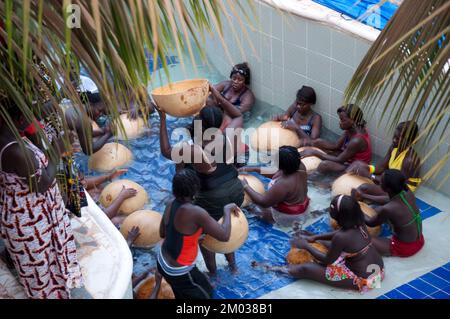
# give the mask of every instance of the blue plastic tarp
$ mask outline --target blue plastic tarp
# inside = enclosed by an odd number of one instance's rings
[[[368,11],[374,6],[381,2],[378,0],[312,0],[315,2],[341,13],[354,19],[357,19],[363,15]],[[377,8],[373,11],[362,22],[379,30],[382,30],[398,8],[398,6],[394,4],[389,2],[385,2],[381,7]]]

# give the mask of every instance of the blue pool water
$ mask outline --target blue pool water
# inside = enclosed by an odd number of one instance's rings
[[[292,230],[279,228],[262,222],[246,213],[249,223],[249,236],[247,241],[236,253],[236,260],[239,272],[232,276],[227,268],[219,264],[218,275],[211,281],[215,287],[214,298],[257,298],[267,293],[292,283],[293,279],[275,274],[262,271],[251,267],[252,261],[281,265],[285,263],[285,257],[290,248],[289,241]],[[122,143],[132,150],[135,159],[130,165],[127,173],[121,178],[134,180],[145,188],[149,195],[151,201],[145,208],[163,212],[166,203],[171,197],[171,180],[175,172],[175,164],[161,156],[159,144],[159,118],[157,114],[150,115],[148,132],[141,138]],[[331,197],[329,185],[330,179],[324,181],[321,177],[318,182],[308,181],[309,195],[311,199],[310,225],[305,229],[315,233],[321,233],[331,231],[328,215],[325,210],[329,205]],[[137,275],[156,266],[155,249],[133,249],[133,258],[134,262],[133,273]],[[269,118],[271,114],[282,112],[279,108],[259,103],[254,110],[251,125],[255,126]],[[191,122],[191,118],[175,118],[168,116],[169,137],[175,128],[184,127]],[[418,199],[418,204],[423,218],[427,218],[437,214],[439,210]],[[215,83],[222,80],[218,73],[205,67],[200,67],[198,73]],[[170,68],[172,80],[179,80],[186,78],[178,64]],[[77,160],[86,175],[100,175],[95,172],[90,172],[87,166],[87,158],[79,154]],[[390,235],[389,227],[383,226],[382,236]],[[269,179],[256,175],[267,187]],[[325,135],[330,139],[333,134],[325,129]],[[160,84],[166,82],[164,75],[160,75]],[[174,143],[179,140],[174,136],[170,142]],[[387,294],[385,298],[394,297]]]
[[[379,2],[379,0],[312,0],[315,2],[341,13],[354,19],[357,19],[363,15],[371,8]],[[371,14],[365,18],[362,22],[379,30],[382,30],[398,8],[398,6],[387,1],[380,7],[371,12]]]

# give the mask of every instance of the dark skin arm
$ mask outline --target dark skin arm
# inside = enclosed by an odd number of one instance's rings
[[[315,235],[305,238],[310,242],[312,242],[320,240],[331,240],[334,236],[339,230],[337,230],[332,232],[321,234]]]
[[[276,173],[270,174],[266,173],[262,173],[261,167],[242,167],[237,170],[240,172],[254,172],[259,174],[268,178],[272,178]]]
[[[371,227],[375,227],[382,224],[388,220],[388,217],[385,209],[384,210],[383,206],[375,208],[377,214],[372,217],[367,216],[369,215],[364,214],[365,222],[367,226]]]
[[[110,128],[108,127],[103,130],[104,134],[99,136],[93,143],[92,138],[87,138],[93,136],[93,131],[91,123],[91,119],[85,114],[75,114],[76,111],[70,110],[66,112],[66,118],[69,128],[77,132],[78,137],[83,153],[87,155],[91,155],[101,149],[107,142],[112,135]],[[89,130],[89,134],[87,133]]]
[[[311,253],[311,255],[321,263],[327,265],[332,263],[337,260],[342,252],[345,245],[346,240],[339,231],[332,238],[330,250],[325,254],[310,245],[306,239],[301,237],[299,238],[292,238],[290,242],[293,246],[300,249],[304,249]]]
[[[157,297],[159,293],[161,287],[162,279],[162,275],[156,269],[155,274],[155,286],[150,296],[149,295],[149,299],[157,299]]]
[[[312,127],[311,136],[307,135],[301,128],[297,123],[295,123],[293,119],[290,119],[282,123],[282,127],[296,132],[297,134],[303,141],[304,146],[309,145],[313,142],[311,140],[319,139],[318,138],[320,137],[320,133],[322,125],[322,120],[320,115],[316,115],[313,120]]]
[[[365,144],[364,140],[358,137],[359,138],[353,138],[343,152],[341,152],[338,156],[334,156],[329,154],[319,152],[315,150],[306,150],[302,152],[302,158],[309,156],[315,156],[323,160],[327,160],[340,163],[344,163],[351,158],[362,149],[364,148]]]
[[[239,115],[232,109],[237,109],[241,113],[248,111],[251,109],[255,102],[255,98],[252,92],[248,89],[246,93],[241,97],[241,102],[239,109],[219,93],[223,91],[228,81],[224,81],[215,86],[210,86],[211,96],[215,100],[216,104],[220,105],[229,116],[233,118]],[[228,111],[232,110],[233,114]]]
[[[272,207],[283,200],[288,195],[289,185],[283,181],[276,182],[265,194],[261,194],[253,190],[245,179],[242,182],[244,188],[248,195],[254,203],[264,208]]]
[[[294,100],[294,102],[292,103],[284,114],[276,115],[272,117],[272,120],[275,121],[286,121],[293,116],[296,111],[297,101],[298,100]]]
[[[220,92],[216,90],[216,88],[210,84],[209,86],[209,90],[210,90],[213,97],[217,100],[224,111],[231,117],[232,121],[232,123],[238,121],[236,120],[243,116],[242,115],[241,111],[229,101],[220,94]],[[233,127],[237,127],[235,124]]]
[[[308,135],[308,139],[314,140],[319,138],[321,133],[322,122],[322,118],[321,116],[317,114],[314,118],[313,121],[311,134],[310,138]]]
[[[95,176],[85,177],[84,180],[84,187],[88,190],[95,188],[100,185],[117,177],[122,175],[128,171],[128,169],[118,169],[109,174],[104,175],[100,176]]]
[[[207,211],[199,207],[198,208],[197,214],[195,214],[194,221],[198,226],[203,228],[203,233],[207,234],[220,241],[226,242],[230,239],[231,229],[231,214],[238,216],[239,212],[239,208],[234,204],[229,204],[224,207],[223,224],[220,224],[209,215]]]
[[[41,193],[45,193],[52,184],[55,179],[56,173],[56,162],[51,158],[49,158],[47,167],[43,167],[40,178],[32,177],[29,180],[29,177],[35,174],[39,165],[33,153],[26,147],[22,148],[17,143],[6,148],[2,157],[2,170],[8,173],[16,174],[17,176],[25,178],[27,182],[31,181],[30,185],[31,185],[33,191]]]
[[[157,110],[160,116],[160,144],[161,154],[166,158],[170,160],[174,160],[172,157],[172,152],[173,148],[170,144],[167,129],[166,118],[166,114],[156,107]],[[190,153],[190,163],[192,163],[196,170],[200,172],[208,172],[211,168],[211,164],[204,162],[199,146],[195,146],[191,145],[193,146],[188,146]],[[184,155],[182,145],[176,146],[182,148],[177,152],[175,154],[179,153],[180,157]],[[181,169],[184,165],[183,161],[182,163],[177,163],[177,170]],[[200,164],[196,159],[196,154],[201,160]]]
[[[107,215],[109,219],[113,218],[118,214],[120,206],[121,206],[126,199],[136,196],[137,192],[135,189],[130,188],[126,189],[127,188],[123,187],[117,198],[111,203],[111,205],[104,209],[105,214]]]
[[[412,177],[417,177],[419,176],[420,168],[420,160],[416,154],[413,152],[411,150],[405,158],[403,162],[401,170],[404,175],[405,175],[406,179],[408,179]]]
[[[346,133],[345,133],[335,142],[331,142],[320,138],[315,140],[311,140],[311,146],[317,147],[321,149],[326,150],[332,151],[339,150],[343,146],[345,141]]]

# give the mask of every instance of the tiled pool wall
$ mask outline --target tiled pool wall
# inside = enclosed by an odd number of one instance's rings
[[[296,6],[295,10],[285,11],[278,6],[267,5],[272,1],[253,0],[254,8],[259,24],[255,21],[252,28],[243,19],[243,25],[256,51],[254,53],[244,32],[239,26],[238,21],[230,11],[229,17],[242,44],[243,56],[225,17],[224,40],[229,49],[230,57],[226,54],[215,31],[212,37],[207,37],[205,45],[208,58],[211,63],[224,77],[228,77],[232,64],[248,61],[252,74],[251,86],[258,100],[285,109],[291,104],[298,89],[305,84],[313,87],[317,95],[316,111],[322,115],[325,126],[337,134],[341,134],[336,110],[343,101],[343,93],[354,72],[380,31],[355,21],[347,21],[336,12],[307,0],[277,2],[287,10],[287,4],[291,3]],[[382,108],[368,115],[368,128],[371,135],[374,151],[379,156],[384,156],[392,139],[393,132],[388,129],[386,118],[381,121]],[[445,157],[450,148],[450,141],[446,141],[427,159],[422,171],[426,172],[438,161]],[[448,161],[435,180],[430,180],[426,184],[436,190],[443,179],[450,171],[450,161]],[[448,196],[450,195],[450,178],[437,190]],[[428,149],[437,144],[438,139],[436,134],[428,145]],[[448,113],[441,121],[441,132],[450,115]],[[353,28],[354,32],[349,32]]]

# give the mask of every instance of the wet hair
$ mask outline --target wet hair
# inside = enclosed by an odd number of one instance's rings
[[[400,139],[400,143],[407,146],[411,145],[416,138],[418,134],[418,126],[416,122],[412,121],[406,121],[398,124],[397,129],[401,131]]]
[[[388,189],[395,195],[399,194],[402,191],[408,191],[408,187],[406,183],[406,178],[403,173],[399,170],[395,169],[388,169],[384,171],[382,178],[382,184],[384,189]]]
[[[355,199],[349,196],[345,195],[338,195],[333,198],[330,205],[331,209],[330,216],[335,219],[340,227],[345,230],[365,225],[364,213],[363,213],[359,204]],[[340,201],[339,200],[340,196],[341,197]]]
[[[297,101],[303,102],[311,104],[315,104],[316,102],[316,96],[315,92],[313,88],[308,86],[302,86],[301,89],[298,90],[296,96]]]
[[[363,113],[362,111],[357,105],[353,104],[348,104],[348,105],[338,108],[337,113],[339,114],[343,112],[347,114],[348,117],[353,120],[356,126],[360,128],[364,128],[366,124],[366,122],[363,117]]]
[[[300,164],[301,163],[300,156],[299,152],[298,152],[297,148],[290,146],[283,146],[279,148],[279,169],[283,171],[286,175],[292,174],[299,170]]]
[[[200,119],[202,122],[202,127],[203,131],[207,130],[209,128],[220,128],[223,119],[223,115],[222,111],[219,107],[215,106],[205,106],[200,112]]]
[[[251,76],[250,68],[249,67],[247,63],[248,62],[243,62],[243,63],[235,65],[230,73],[230,78],[235,74],[237,73],[242,75],[245,79],[245,84],[248,85],[250,84]]]
[[[183,169],[178,171],[173,178],[172,183],[172,191],[173,195],[177,198],[183,198],[187,197],[192,199],[200,189],[200,181],[195,171],[191,169]]]

